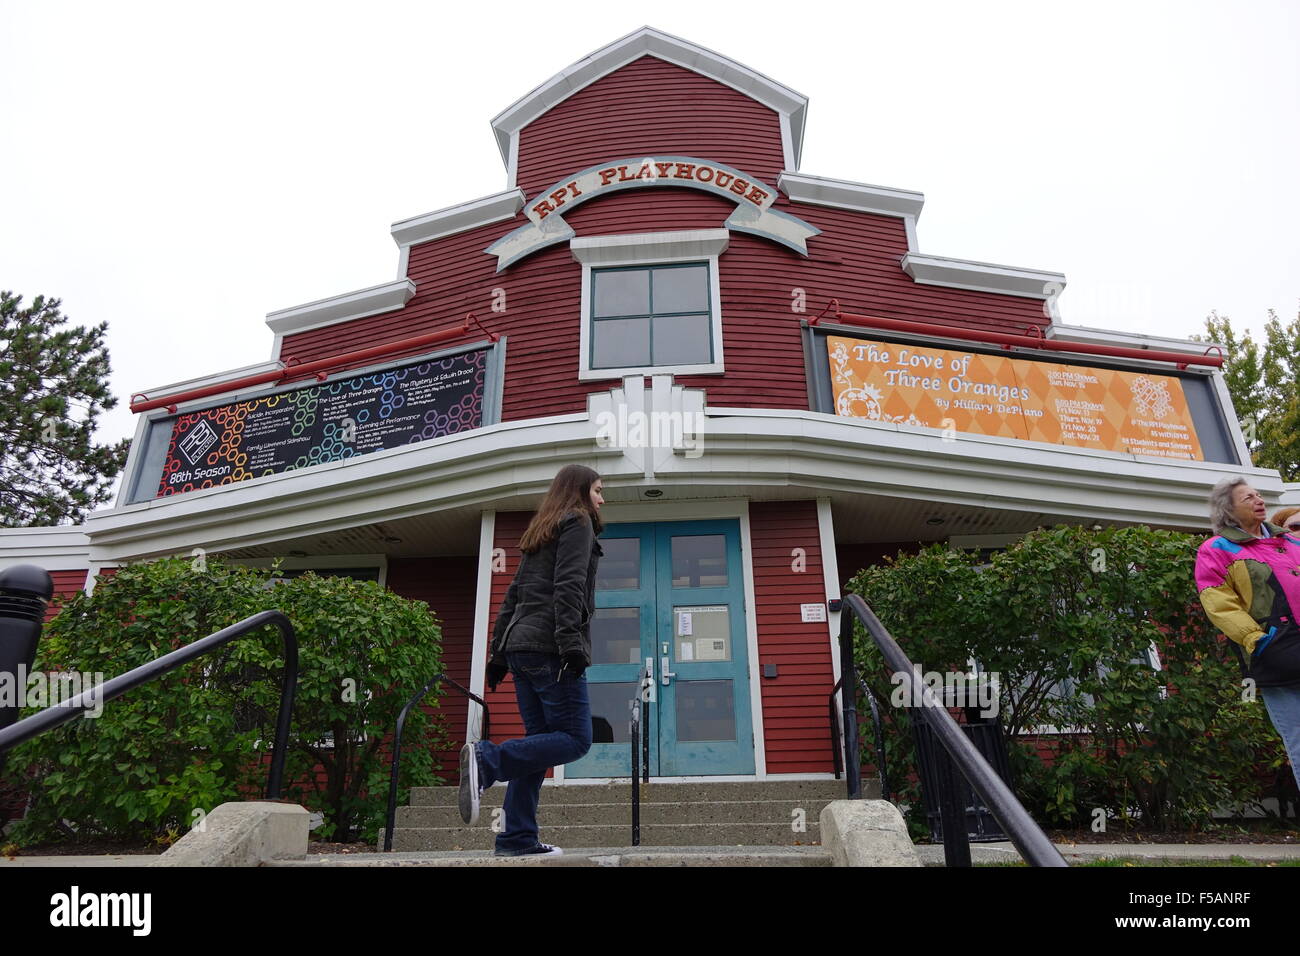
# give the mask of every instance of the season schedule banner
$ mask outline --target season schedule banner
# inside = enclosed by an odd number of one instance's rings
[[[1182,459],[1204,459],[1180,379],[1136,371],[1103,369],[836,336],[826,337],[835,414],[970,433]]]
[[[175,421],[156,497],[236,482],[324,462],[339,460],[442,436],[481,426],[487,351],[480,350],[225,405],[179,416]]]

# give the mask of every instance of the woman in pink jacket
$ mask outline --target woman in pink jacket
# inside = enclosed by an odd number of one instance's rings
[[[1266,522],[1266,506],[1261,496],[1243,477],[1222,480],[1215,485],[1210,496],[1211,521],[1215,534],[1198,548],[1195,576],[1200,599],[1212,623],[1228,637],[1241,665],[1244,678],[1253,681],[1286,748],[1298,786],[1300,781],[1300,634],[1295,614],[1300,607],[1300,541],[1285,529]]]

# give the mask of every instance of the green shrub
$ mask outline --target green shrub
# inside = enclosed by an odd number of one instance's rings
[[[44,671],[101,673],[109,679],[263,610],[280,609],[294,625],[299,647],[299,678],[287,752],[283,798],[324,813],[321,835],[342,840],[376,835],[386,807],[388,766],[380,749],[404,703],[440,665],[440,629],[425,604],[403,599],[374,583],[309,575],[276,581],[273,571],[230,565],[217,559],[172,558],[122,567],[114,576],[97,578],[94,593],[72,596],[45,629],[35,666]],[[27,843],[74,835],[136,841],[190,828],[219,803],[263,796],[279,703],[283,653],[279,630],[269,625],[104,705],[102,716],[76,719],[13,750],[6,773],[26,781],[34,799],[25,818],[15,826],[15,839]],[[434,782],[431,751],[441,745],[427,716],[418,709],[411,714],[405,731],[402,788]],[[318,762],[323,768],[322,781],[313,772]]]
[[[972,657],[986,671],[1000,674],[999,713],[1019,797],[1039,820],[1055,825],[1088,826],[1099,808],[1111,817],[1157,829],[1194,828],[1207,824],[1214,809],[1263,799],[1256,772],[1285,758],[1261,701],[1245,700],[1237,666],[1200,607],[1192,575],[1198,537],[1142,527],[1091,530],[1062,526],[1034,532],[981,565],[978,557],[938,545],[860,572],[848,586],[867,601],[909,656],[924,671],[967,671]],[[873,643],[861,632],[856,644],[856,655],[876,694],[886,703],[887,768],[903,799],[912,803],[914,832],[922,829],[908,714],[888,704],[893,686]],[[1059,738],[1059,749],[1050,765],[1041,760],[1020,734],[1045,725],[1076,732]],[[1147,656],[1154,644],[1163,669],[1154,671]]]

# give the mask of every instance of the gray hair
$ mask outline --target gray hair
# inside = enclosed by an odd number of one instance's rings
[[[1250,484],[1246,478],[1240,476],[1232,478],[1225,478],[1216,483],[1211,492],[1209,499],[1211,525],[1214,532],[1219,534],[1227,526],[1238,526],[1233,499],[1236,487]]]

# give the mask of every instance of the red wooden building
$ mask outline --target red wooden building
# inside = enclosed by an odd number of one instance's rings
[[[883,554],[935,540],[990,548],[1050,522],[1140,523],[1200,531],[1210,485],[1240,472],[1273,499],[1283,491],[1277,472],[1252,469],[1216,363],[1201,344],[1068,326],[1054,315],[1062,274],[941,257],[916,247],[922,194],[801,172],[806,97],[723,56],[647,27],[606,46],[548,80],[492,120],[508,176],[505,191],[395,223],[397,278],[267,316],[276,340],[271,360],[135,395],[139,426],[119,501],[77,527],[0,532],[0,565],[29,561],[52,569],[62,590],[91,586],[95,574],[127,562],[202,548],[234,559],[365,573],[438,611],[452,675],[481,692],[489,631],[518,561],[517,541],[540,497],[562,464],[584,461],[602,473],[608,505],[590,682],[597,743],[587,757],[556,772],[565,782],[627,776],[627,704],[646,667],[654,678],[652,771],[663,779],[829,777],[833,760],[826,701],[837,676],[837,615],[827,609],[848,577]],[[490,698],[496,739],[521,733],[508,683]],[[454,736],[477,731],[463,701],[446,701]]]

